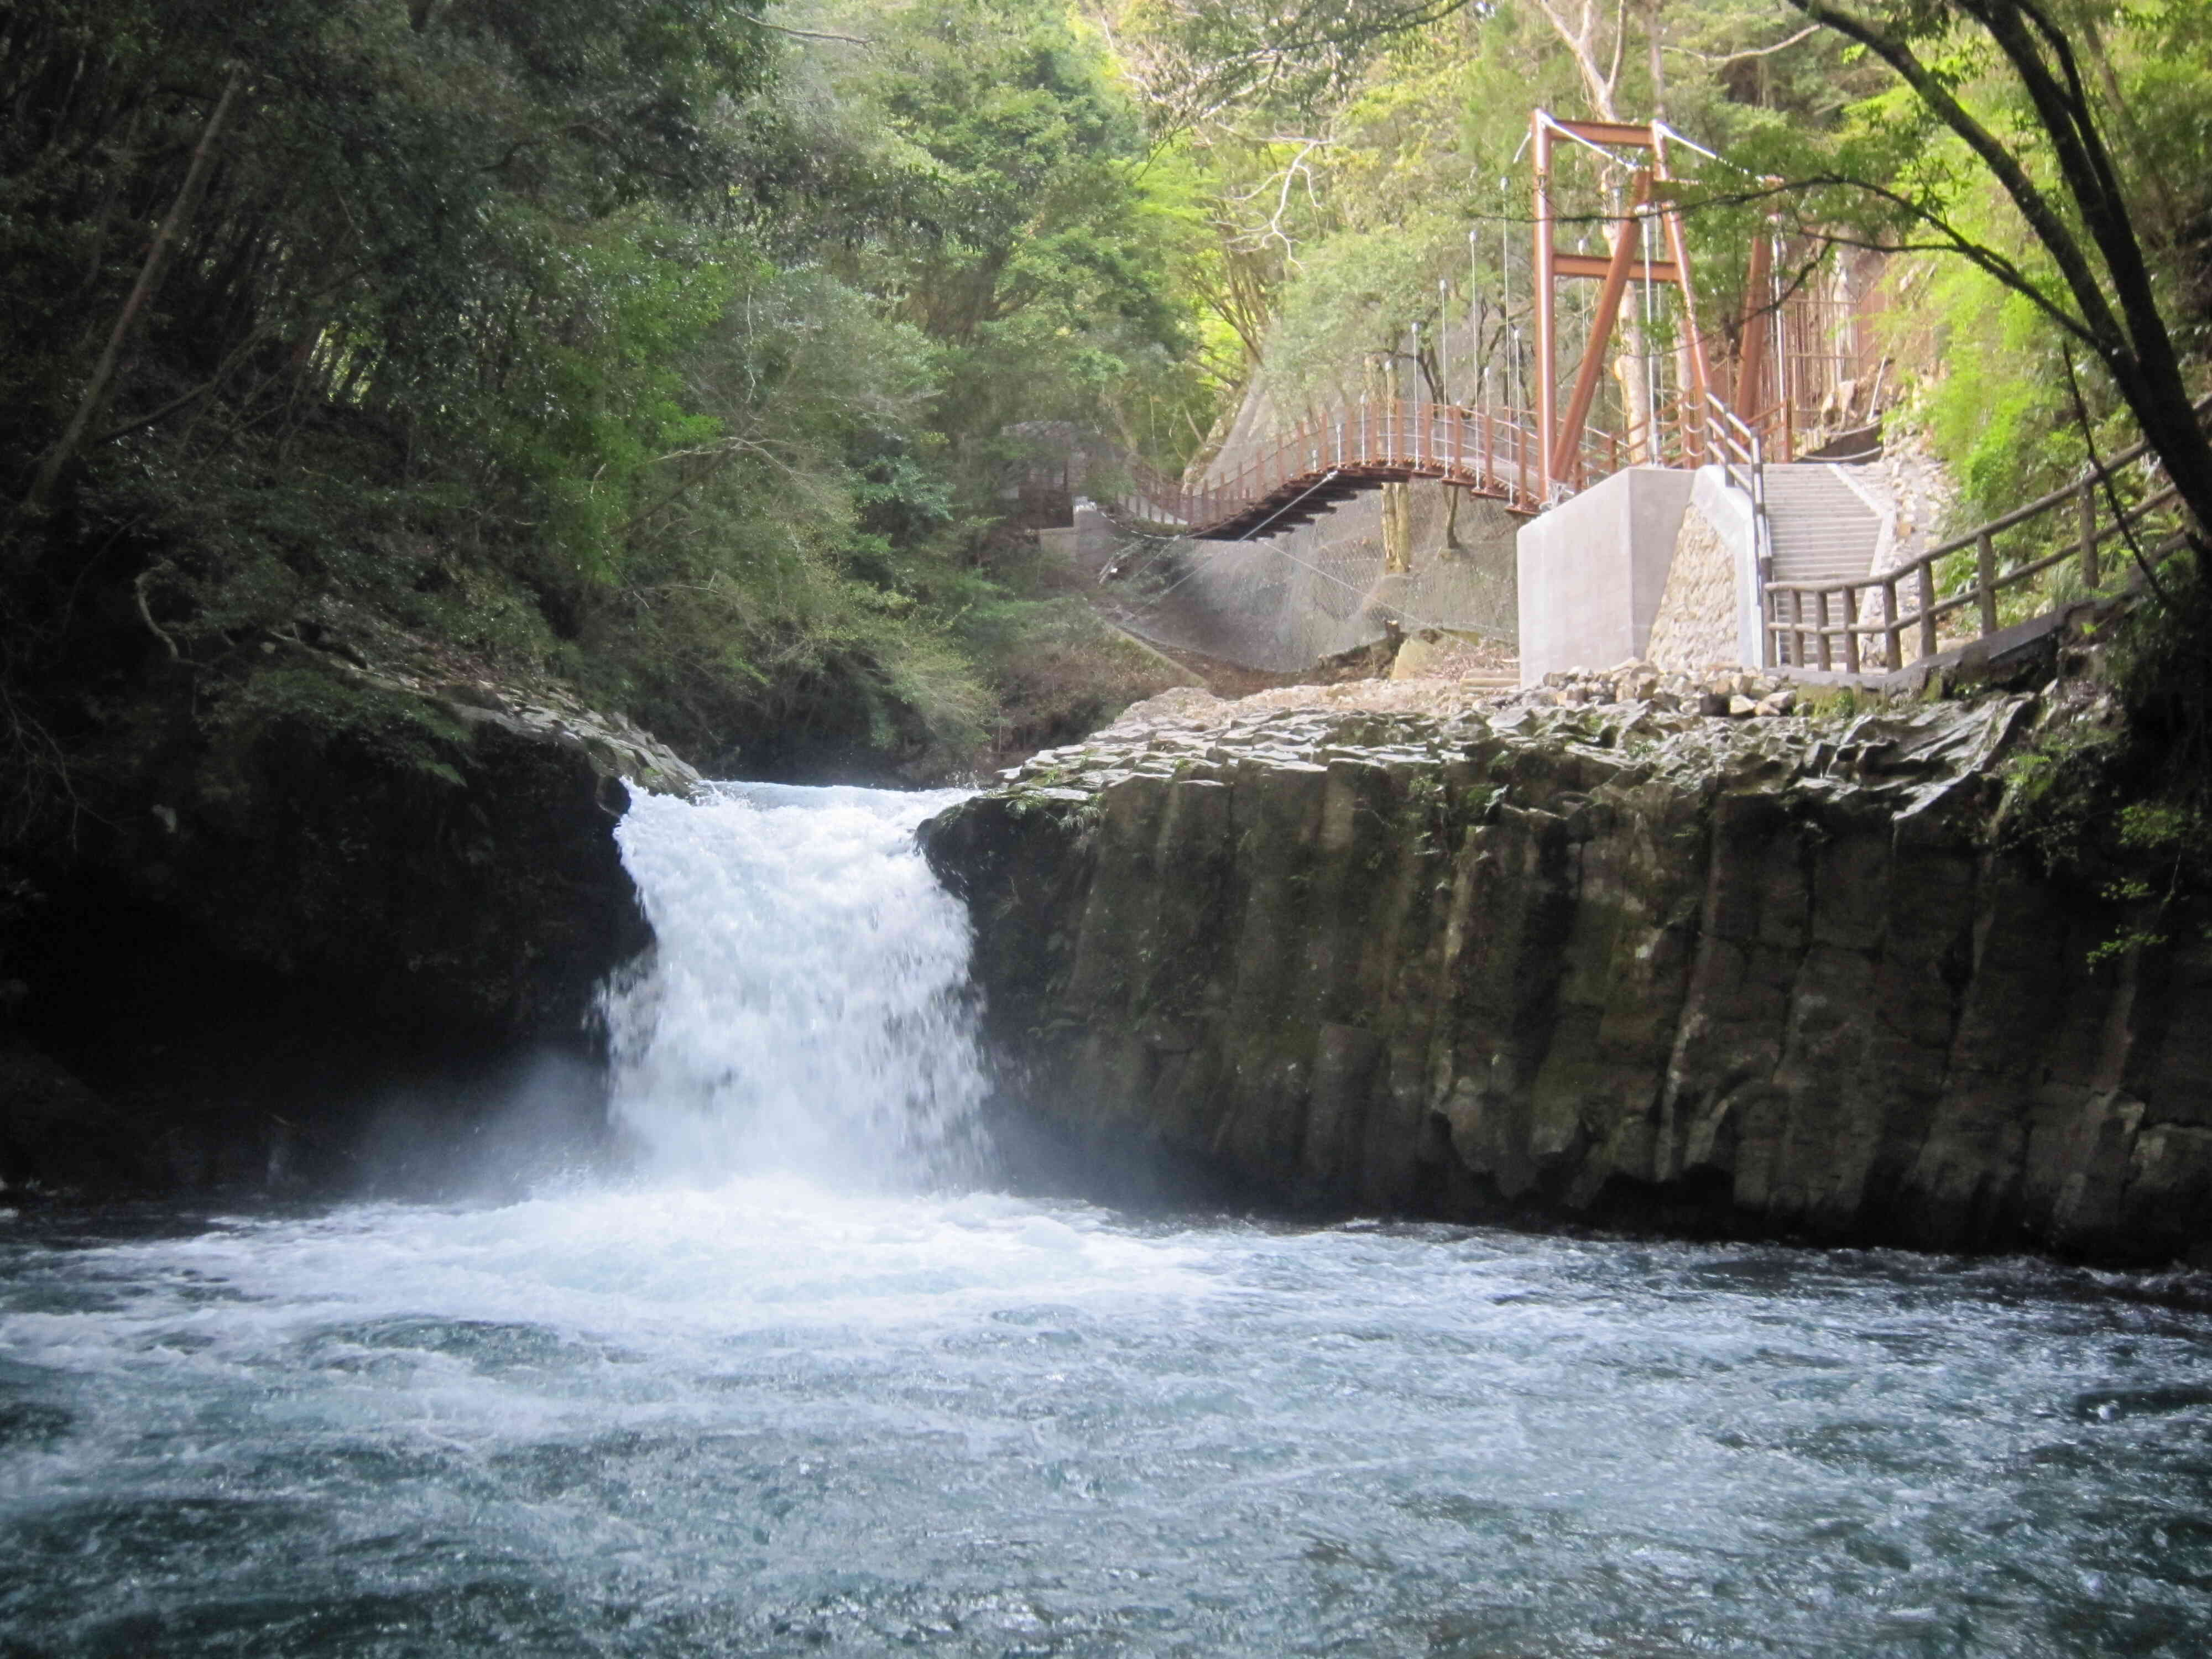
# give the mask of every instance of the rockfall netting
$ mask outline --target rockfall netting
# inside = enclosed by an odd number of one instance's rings
[[[1145,535],[1089,512],[1080,515],[1069,554],[1097,574],[1122,626],[1144,638],[1271,672],[1297,672],[1327,657],[1382,640],[1389,622],[1409,632],[1435,627],[1510,643],[1516,638],[1514,520],[1498,503],[1420,480],[1405,488],[1403,538],[1385,538],[1385,492],[1376,489],[1286,532],[1232,542]]]

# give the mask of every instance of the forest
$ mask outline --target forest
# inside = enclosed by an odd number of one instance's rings
[[[2067,189],[2067,147],[1990,20],[2027,16],[2069,42],[2151,312],[2117,298],[2125,349],[2149,325],[2176,375],[2200,391],[2212,313],[2212,33],[2201,3],[1898,5],[1865,13],[1933,79],[1920,88],[1815,0],[1316,0],[1287,7],[1237,0],[913,0],[896,5],[740,0],[21,0],[0,17],[1,464],[12,494],[0,563],[0,836],[40,841],[144,759],[147,686],[185,702],[208,743],[278,717],[370,722],[281,647],[302,639],[556,679],[656,732],[710,773],[939,780],[1085,728],[1160,684],[1163,665],[1109,633],[1040,559],[1016,509],[1021,483],[1084,449],[1097,470],[1202,463],[1262,374],[1279,404],[1343,388],[1385,358],[1439,383],[1440,319],[1460,325],[1462,386],[1526,374],[1528,112],[1665,121],[1728,163],[1686,189],[1693,243],[1738,247],[1778,198],[1838,245],[1934,249],[1896,267],[1899,416],[1950,467],[1967,515],[2046,489],[2136,434],[2142,405],[2078,316],[2084,289],[1929,87],[1966,108],[2087,247],[2112,216]],[[1740,258],[1700,264],[1724,311]]]

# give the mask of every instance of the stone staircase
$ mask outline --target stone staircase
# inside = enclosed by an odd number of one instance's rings
[[[1865,578],[1888,550],[1891,516],[1877,507],[1875,492],[1859,483],[1845,466],[1827,463],[1797,463],[1766,465],[1765,481],[1772,557],[1772,580],[1778,583],[1825,582]],[[1791,663],[1795,650],[1786,636],[1776,646],[1781,663]]]
[[[1772,544],[1773,578],[1778,582],[1820,582],[1861,578],[1869,574],[1883,541],[1884,520],[1843,466],[1831,464],[1768,465],[1764,474]]]

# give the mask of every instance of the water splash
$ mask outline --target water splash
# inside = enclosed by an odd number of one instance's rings
[[[611,1038],[613,1115],[650,1172],[706,1183],[769,1171],[794,1172],[827,1184],[902,1191],[968,1183],[987,1165],[977,1113],[986,1085],[967,981],[970,935],[963,907],[939,884],[913,841],[919,823],[960,798],[957,791],[910,792],[722,784],[698,801],[645,796],[635,803],[616,833],[659,940],[653,955],[608,988],[604,1000]]]

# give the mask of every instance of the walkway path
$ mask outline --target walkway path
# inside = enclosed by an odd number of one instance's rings
[[[1111,505],[1123,514],[1200,540],[1237,540],[1272,534],[1310,521],[1352,495],[1389,483],[1432,478],[1500,501],[1514,513],[1530,516],[1541,509],[1534,425],[1528,412],[1485,406],[1472,409],[1426,402],[1361,403],[1311,418],[1237,471],[1192,489],[1139,463],[1132,464],[1133,493]],[[1584,441],[1585,459],[1593,475],[1615,471],[1623,460],[1617,438],[1594,432]]]

